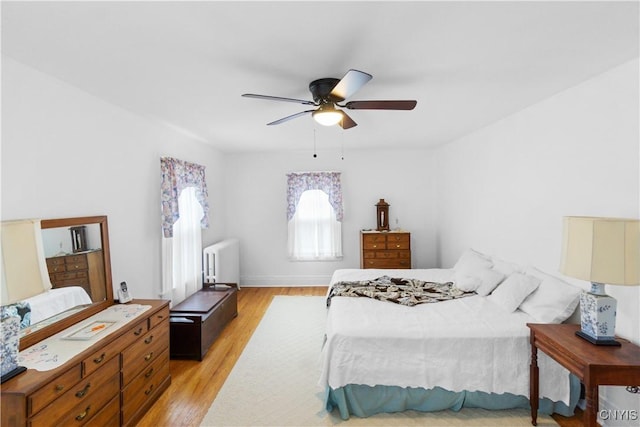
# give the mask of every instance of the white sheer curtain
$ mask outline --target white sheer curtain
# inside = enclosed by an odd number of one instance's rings
[[[329,197],[323,190],[307,190],[302,193],[298,202],[295,213],[288,223],[288,247],[290,260],[330,260],[342,258],[341,233],[341,222],[337,221],[335,211],[329,201]]]
[[[163,276],[162,297],[171,299],[174,306],[195,292],[200,288],[202,280],[202,258],[201,221],[204,212],[200,202],[198,201],[195,187],[187,187],[181,191],[178,199],[179,213],[179,218],[173,225],[173,237],[162,237]]]

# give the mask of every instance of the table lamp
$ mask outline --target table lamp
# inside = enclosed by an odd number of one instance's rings
[[[561,272],[565,275],[592,282],[590,292],[583,291],[580,297],[580,306],[581,328],[576,334],[594,344],[616,346],[621,345],[615,339],[616,300],[605,293],[605,284],[616,285],[640,285],[640,220],[634,219],[590,217],[565,217],[564,222]]]

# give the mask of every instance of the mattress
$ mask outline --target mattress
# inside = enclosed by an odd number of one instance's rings
[[[528,322],[537,323],[531,316],[518,310],[510,314],[485,297],[476,296],[409,307],[367,298],[333,297],[328,313],[325,342],[322,351],[322,369],[320,384],[334,391],[350,385],[377,386],[389,386],[427,390],[438,387],[452,392],[476,392],[528,396],[530,353]],[[539,353],[538,362],[540,369],[540,396],[571,407],[570,379],[569,372],[543,353]],[[452,280],[454,271],[447,269],[382,270],[370,269],[347,269],[335,271],[330,284],[342,281],[366,280],[384,276],[442,282]]]

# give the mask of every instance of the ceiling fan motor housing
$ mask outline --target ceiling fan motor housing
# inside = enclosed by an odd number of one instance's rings
[[[309,89],[313,97],[314,101],[318,104],[322,104],[332,102],[339,102],[345,99],[331,95],[331,92],[335,86],[339,83],[340,79],[332,78],[323,78],[312,81],[309,85]]]

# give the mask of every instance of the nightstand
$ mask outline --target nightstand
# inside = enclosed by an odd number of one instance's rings
[[[537,426],[537,416],[539,393],[538,385],[539,377],[539,370],[537,360],[537,349],[541,350],[580,379],[585,388],[586,409],[584,413],[584,426],[593,427],[598,426],[597,415],[599,410],[598,393],[598,385],[640,385],[640,347],[622,339],[616,338],[623,344],[619,347],[601,346],[594,345],[574,334],[581,326],[570,324],[537,324],[527,323],[530,330],[531,354],[530,377],[530,397],[532,424]]]

